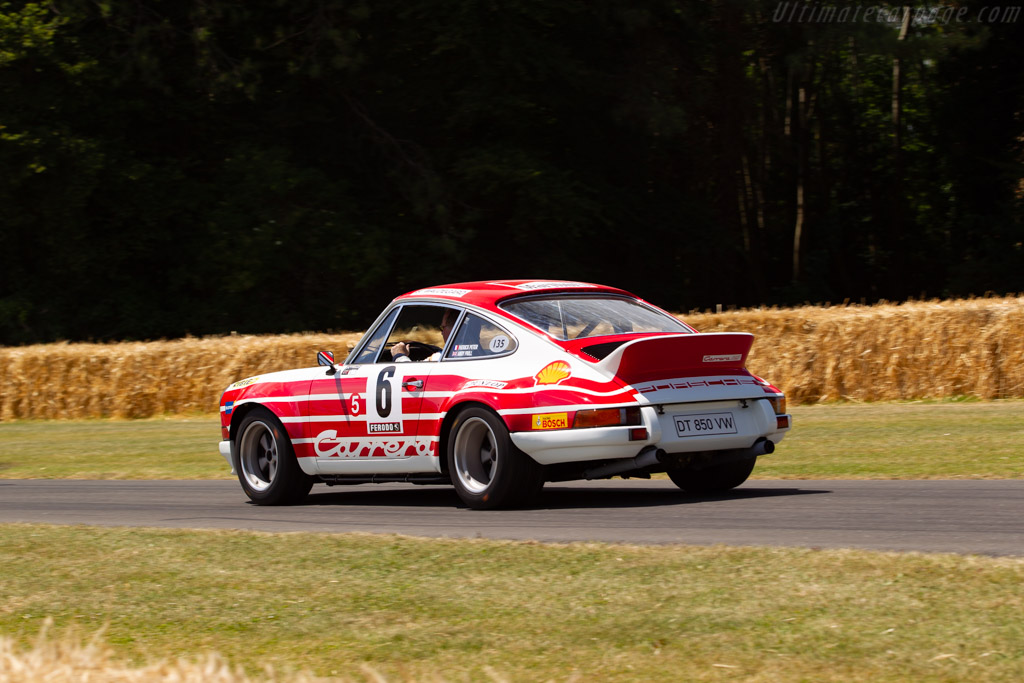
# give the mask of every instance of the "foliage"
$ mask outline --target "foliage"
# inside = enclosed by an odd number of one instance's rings
[[[977,21],[983,2],[965,1],[966,21],[914,23],[903,41],[892,23],[779,20],[777,1],[717,0],[707,3],[519,0],[498,4],[428,0],[281,0],[256,4],[214,0],[141,0],[132,3],[0,2],[0,343],[151,338],[237,331],[250,333],[363,328],[385,300],[417,286],[469,279],[519,276],[606,280],[673,308],[957,294],[1024,290],[1024,227],[1020,221],[1022,21]],[[901,75],[894,97],[894,61]]]

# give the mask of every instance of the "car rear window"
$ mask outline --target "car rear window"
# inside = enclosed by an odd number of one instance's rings
[[[535,297],[513,300],[499,305],[503,310],[559,340],[569,340],[628,333],[689,333],[693,331],[677,319],[634,300],[618,297],[602,297],[572,295]]]

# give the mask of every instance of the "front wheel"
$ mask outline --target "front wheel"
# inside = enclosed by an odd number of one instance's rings
[[[289,437],[279,420],[267,409],[260,407],[252,410],[240,423],[236,443],[238,477],[245,493],[253,502],[262,505],[294,504],[302,501],[310,491],[314,479],[303,472],[298,463]]]
[[[468,408],[459,414],[452,425],[447,448],[447,463],[452,482],[460,498],[471,508],[486,509],[511,506],[522,503],[536,495],[543,486],[543,468],[514,445],[501,418],[484,408]]]
[[[678,487],[690,493],[701,494],[721,493],[732,489],[744,483],[750,475],[754,467],[756,458],[749,458],[696,470],[685,468],[672,469],[668,471],[668,476]]]

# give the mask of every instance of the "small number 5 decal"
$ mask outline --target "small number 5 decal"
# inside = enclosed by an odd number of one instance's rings
[[[356,415],[360,414],[359,396],[358,394],[353,394],[351,397],[351,414]]]

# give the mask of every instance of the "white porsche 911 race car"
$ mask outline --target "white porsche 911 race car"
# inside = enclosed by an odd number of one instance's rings
[[[412,291],[392,301],[341,365],[329,351],[318,354],[319,366],[255,376],[230,385],[221,397],[221,450],[251,501],[268,505],[300,502],[317,482],[330,485],[389,482],[453,485],[466,506],[482,509],[526,504],[547,481],[648,476],[663,471],[682,489],[699,494],[726,491],[746,481],[758,456],[769,454],[792,426],[782,391],[744,369],[753,336],[745,333],[702,333],[624,290],[581,282],[507,280],[453,284]]]

